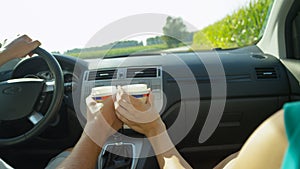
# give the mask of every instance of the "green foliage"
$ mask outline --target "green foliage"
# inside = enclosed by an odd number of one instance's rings
[[[186,38],[186,37],[188,34],[186,26],[181,18],[173,18],[169,16],[168,15],[165,26],[164,25],[163,30],[164,36],[162,36],[163,41],[167,44],[168,47],[178,47]]]
[[[134,47],[137,46],[143,46],[143,42],[139,42],[134,40],[129,40],[127,41],[119,41],[111,43],[98,47],[94,47],[82,49],[76,48],[71,50],[67,50],[69,51],[65,52],[65,54],[74,53],[79,53],[83,51],[81,50],[88,51],[95,51],[106,50],[118,48]]]
[[[95,48],[88,48],[80,51],[79,53],[77,50],[74,52],[69,52],[63,53],[70,56],[78,57],[83,59],[94,58],[99,58],[115,56],[122,55],[129,55],[137,53],[150,52],[162,50],[168,48],[167,45],[163,44],[158,44],[160,45],[142,46],[138,46],[122,48],[115,48],[104,50],[99,49]]]
[[[247,6],[243,7],[231,15],[226,16],[225,18],[205,28],[194,34],[193,48],[197,50],[201,49],[222,48],[230,48],[239,47],[252,44],[257,41],[260,37],[263,29],[270,5],[272,4],[273,0],[252,0]]]
[[[146,41],[147,45],[151,45],[162,44],[165,42],[163,41],[161,36],[157,36],[155,37],[151,37],[146,39]]]
[[[52,51],[51,54],[62,54],[58,51]]]

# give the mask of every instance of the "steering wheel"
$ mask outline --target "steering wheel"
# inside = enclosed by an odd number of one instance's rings
[[[25,78],[13,79],[1,82],[0,83],[0,104],[1,102],[0,111],[0,121],[5,121],[16,120],[26,118],[33,124],[32,128],[26,132],[20,135],[9,138],[0,138],[0,147],[6,146],[13,145],[26,141],[40,134],[48,125],[56,114],[60,108],[62,102],[64,91],[64,84],[63,73],[61,68],[58,62],[55,57],[45,50],[39,47],[32,52],[37,54],[43,58],[47,64],[54,77],[54,81],[46,81],[41,79],[29,78]],[[37,111],[36,112],[36,107],[43,102],[43,99],[48,92],[53,92],[52,99],[48,108],[44,115]]]

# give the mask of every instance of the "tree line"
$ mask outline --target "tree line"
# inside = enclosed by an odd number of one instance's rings
[[[118,41],[111,43],[98,47],[94,47],[82,49],[78,48],[68,50],[63,54],[69,54],[80,53],[83,49],[85,52],[92,51],[109,50],[113,49],[124,48],[134,47],[145,46],[152,46],[157,45],[166,44],[168,48],[181,46],[182,45],[188,43],[188,44],[192,43],[194,33],[192,32],[188,32],[186,26],[181,18],[174,18],[169,16],[168,18],[167,16],[166,22],[162,29],[163,29],[163,34],[165,35],[152,37],[146,39],[146,44],[144,45],[142,41],[133,40],[119,41]]]

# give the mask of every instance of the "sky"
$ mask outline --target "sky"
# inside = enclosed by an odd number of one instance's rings
[[[146,1],[140,0],[108,0],[104,1],[96,0],[6,0],[0,4],[0,19],[1,23],[0,30],[0,43],[5,39],[11,40],[19,34],[26,34],[35,39],[42,41],[42,47],[49,51],[58,51],[63,52],[70,49],[77,48],[83,48],[95,34],[104,28],[114,23],[123,18],[138,14],[153,13],[168,15],[175,17],[180,17],[186,22],[192,25],[198,30],[221,19],[228,14],[247,4],[251,0],[186,0],[182,1],[174,0],[150,0]],[[142,22],[146,22],[151,23],[151,20],[146,20]],[[118,29],[122,32],[122,26]],[[145,23],[136,23],[140,25]],[[142,38],[135,38],[139,40]]]

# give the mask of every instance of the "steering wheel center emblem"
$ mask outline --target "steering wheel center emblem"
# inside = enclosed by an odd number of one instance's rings
[[[21,87],[17,87],[13,86],[14,87],[9,87],[3,90],[3,94],[10,95],[16,95],[22,91],[22,88]]]

